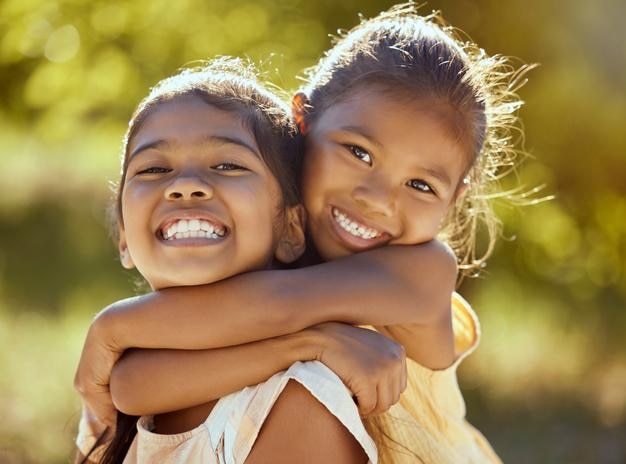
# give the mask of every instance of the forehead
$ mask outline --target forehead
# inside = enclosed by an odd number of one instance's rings
[[[209,104],[197,96],[179,96],[165,102],[159,103],[149,111],[129,141],[128,153],[132,153],[135,147],[148,143],[153,140],[164,140],[177,144],[186,144],[199,143],[211,136],[217,136],[229,138],[240,139],[253,147],[257,148],[256,140],[252,133],[245,125],[242,116],[233,111],[226,111]]]

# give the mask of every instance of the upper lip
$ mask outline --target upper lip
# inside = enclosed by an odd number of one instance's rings
[[[336,209],[340,212],[344,214],[349,218],[363,225],[380,233],[379,237],[385,235],[392,236],[388,229],[377,224],[372,223],[370,220],[364,218],[359,214],[355,213],[349,209],[339,206],[334,206],[334,204],[331,208],[331,216],[332,214],[332,209]]]
[[[165,214],[156,230],[157,233],[166,229],[175,222],[182,220],[196,219],[209,222],[216,228],[220,228],[226,230],[230,227],[222,221],[216,214],[205,210],[191,209],[179,209],[166,214]]]

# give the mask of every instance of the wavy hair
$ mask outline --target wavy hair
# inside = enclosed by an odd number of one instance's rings
[[[523,134],[517,111],[523,104],[516,92],[525,82],[525,74],[532,66],[513,67],[509,58],[499,55],[491,56],[456,29],[446,23],[439,12],[423,16],[418,14],[416,5],[412,2],[396,6],[371,19],[362,19],[359,25],[335,38],[334,45],[315,66],[306,71],[301,91],[307,96],[306,123],[313,124],[328,107],[346,98],[359,87],[373,86],[404,101],[424,99],[440,104],[468,154],[464,181],[468,184],[468,190],[460,197],[443,222],[439,237],[454,250],[463,276],[477,273],[491,254],[500,230],[500,223],[493,210],[491,200],[500,196],[511,197],[514,192],[501,192],[499,180],[512,170],[524,152],[518,146]],[[481,229],[486,232],[486,242],[480,252],[476,250]]]

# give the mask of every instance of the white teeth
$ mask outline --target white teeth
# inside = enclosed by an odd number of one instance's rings
[[[211,233],[214,231],[214,228],[209,222],[205,221],[199,221],[199,229],[203,231],[205,231]]]
[[[378,231],[356,222],[350,219],[344,214],[337,210],[338,209],[332,208],[332,213],[337,223],[346,231],[352,235],[360,238],[367,239],[372,239],[378,237],[381,233]]]
[[[178,221],[177,226],[177,232],[182,233],[188,232],[189,228],[189,223],[188,221],[183,219],[183,220]]]
[[[223,237],[225,234],[225,228],[218,228],[206,220],[196,219],[188,219],[190,220],[181,219],[172,224],[166,229],[161,230],[164,240],[170,240],[188,238],[198,238],[217,239]]]

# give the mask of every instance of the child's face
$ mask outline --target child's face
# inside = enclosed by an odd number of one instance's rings
[[[194,97],[178,97],[172,101],[160,104],[147,118],[129,142],[129,164],[122,196],[123,226],[121,230],[120,251],[125,267],[136,266],[153,288],[210,283],[240,273],[269,266],[280,234],[281,195],[278,183],[261,158],[256,140],[237,115],[217,109]]]
[[[416,244],[428,241],[435,237],[447,212],[463,188],[462,177],[466,166],[467,154],[462,145],[444,122],[439,108],[433,104],[420,106],[416,103],[406,102],[366,88],[354,91],[350,97],[324,111],[309,129],[303,176],[303,197],[310,233],[322,259],[331,260],[357,252],[389,244]]]

